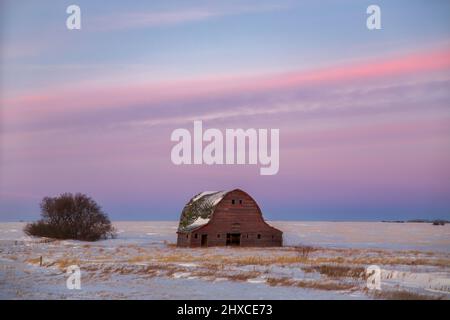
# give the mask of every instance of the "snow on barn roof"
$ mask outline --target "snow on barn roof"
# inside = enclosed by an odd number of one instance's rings
[[[194,196],[184,207],[182,212],[178,229],[180,231],[190,231],[194,229],[204,225],[208,223],[216,206],[223,198],[229,191],[205,191]]]

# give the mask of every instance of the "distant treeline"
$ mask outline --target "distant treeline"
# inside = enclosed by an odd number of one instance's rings
[[[450,221],[446,220],[438,220],[420,219],[413,219],[411,220],[382,220],[382,222],[393,223],[430,223],[434,225],[445,225],[446,223],[450,223]]]

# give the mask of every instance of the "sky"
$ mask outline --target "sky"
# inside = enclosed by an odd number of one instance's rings
[[[177,220],[186,201],[201,191],[242,188],[255,198],[268,220],[385,220],[450,218],[450,1],[385,1],[344,0],[340,1],[249,0],[205,1],[15,1],[5,0],[0,6],[0,221],[33,220],[39,218],[39,202],[45,196],[55,196],[65,192],[81,192],[92,196],[113,220]],[[276,128],[280,130],[280,169],[277,175],[261,176],[256,165],[173,165],[170,156],[174,142],[170,141],[171,132],[179,127],[193,130],[194,120],[202,120],[205,128]],[[367,7],[376,3],[381,9],[381,31],[366,28]],[[76,3],[81,9],[81,30],[68,30],[66,7]]]

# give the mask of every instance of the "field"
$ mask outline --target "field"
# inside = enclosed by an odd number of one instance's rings
[[[285,247],[281,248],[205,248],[195,249],[175,248],[177,222],[114,222],[118,232],[117,239],[96,242],[60,241],[31,238],[24,235],[22,229],[25,223],[0,223],[0,298],[5,299],[450,299],[450,225],[436,226],[425,223],[337,222],[270,222],[284,232]],[[78,265],[81,269],[81,290],[69,290],[66,286],[67,275],[66,270],[69,265]],[[366,268],[371,265],[377,265],[381,271],[381,290],[368,289]]]

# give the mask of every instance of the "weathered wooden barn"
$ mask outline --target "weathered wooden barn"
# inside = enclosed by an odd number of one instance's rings
[[[184,247],[234,246],[257,247],[282,246],[282,232],[266,223],[263,218],[261,210],[255,200],[245,192],[238,189],[230,191],[203,192],[193,197],[185,206],[182,212],[177,233],[178,235],[177,246]]]

